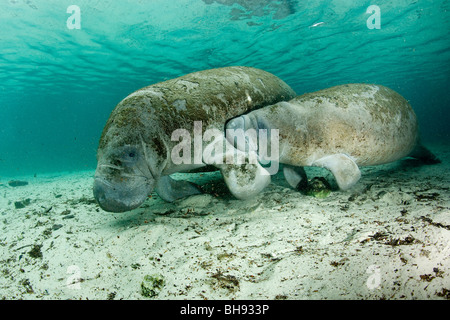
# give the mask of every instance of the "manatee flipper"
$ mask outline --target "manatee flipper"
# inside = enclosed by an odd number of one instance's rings
[[[348,156],[344,154],[336,154],[327,156],[317,160],[311,166],[322,167],[328,169],[333,175],[338,185],[341,190],[346,190],[353,186],[361,178],[361,173],[356,163]]]
[[[409,156],[414,158],[420,161],[424,164],[428,165],[441,163],[441,160],[437,158],[434,154],[421,144],[419,143],[413,150]]]
[[[301,190],[302,189],[307,185],[307,176],[305,171],[303,167],[292,166],[288,165],[284,165],[283,169],[283,173],[286,180],[289,184],[289,185],[295,189]]]
[[[238,199],[247,199],[252,197],[260,192],[270,183],[271,179],[270,173],[257,162],[257,156],[256,151],[244,152],[236,148],[223,136],[217,136],[215,140],[206,149],[216,150],[218,152],[203,152],[203,160],[205,164],[213,165],[219,169],[230,192]]]
[[[172,202],[178,199],[193,195],[202,194],[201,190],[194,184],[190,182],[181,180],[177,180],[173,179],[169,176],[162,176],[157,183],[155,190],[160,197],[164,200],[168,202]]]
[[[268,173],[260,164],[252,164],[234,165],[232,164],[224,166],[221,170],[225,182],[231,193],[238,199],[244,200],[253,197],[262,191],[270,183],[271,179],[270,173]]]

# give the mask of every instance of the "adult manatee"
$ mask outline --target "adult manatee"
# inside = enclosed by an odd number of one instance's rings
[[[123,212],[139,207],[146,199],[153,189],[165,200],[170,201],[200,192],[192,183],[171,179],[169,174],[200,168],[208,164],[213,165],[222,171],[226,183],[232,194],[239,198],[247,198],[259,192],[270,182],[270,177],[258,163],[234,164],[223,160],[232,153],[240,153],[228,143],[224,136],[225,124],[227,120],[255,109],[294,98],[296,93],[284,82],[277,77],[265,71],[248,67],[227,67],[197,72],[146,87],[131,94],[119,103],[112,112],[105,126],[100,139],[97,155],[98,162],[93,189],[95,199],[104,210],[114,212]],[[187,157],[189,161],[173,161],[173,150],[179,148],[182,139],[172,139],[174,133],[179,131],[200,134],[215,132],[215,136],[198,141],[187,141],[194,151]],[[211,152],[205,156],[201,151],[219,145],[218,152]],[[228,151],[220,151],[221,145],[226,146]],[[186,153],[181,156],[186,160]]]
[[[359,167],[383,164],[398,160],[407,156],[414,157],[428,164],[432,164],[441,162],[433,154],[420,143],[417,118],[408,101],[393,90],[380,85],[362,84],[346,84],[298,96],[287,102],[283,101],[248,113],[231,120],[227,124],[228,129],[236,130],[241,129],[242,132],[265,130],[277,130],[279,136],[277,147],[269,146],[277,155],[274,161],[284,164],[284,176],[291,186],[298,187],[300,183],[304,184],[306,177],[303,167],[307,166],[324,167],[332,172],[340,189],[345,190],[351,188],[361,177]],[[253,148],[261,143],[249,137],[248,144],[234,144],[238,149]],[[259,153],[260,161],[264,161],[263,157]]]

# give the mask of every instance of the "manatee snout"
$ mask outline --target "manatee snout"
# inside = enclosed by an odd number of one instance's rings
[[[93,190],[94,197],[103,210],[111,212],[122,212],[129,211],[138,207],[145,201],[154,188],[155,180],[149,170],[142,151],[134,146],[127,145],[119,147],[99,153],[99,161],[95,175]]]
[[[148,195],[153,189],[152,184],[144,180],[139,183],[134,183],[138,185],[132,188],[127,184],[111,183],[100,177],[96,177],[94,183],[93,189],[94,197],[102,209],[109,212],[124,212],[129,211],[138,207],[147,199]]]

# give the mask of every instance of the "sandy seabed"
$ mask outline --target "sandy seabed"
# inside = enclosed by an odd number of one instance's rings
[[[315,198],[289,188],[281,176],[274,177],[272,184],[256,197],[246,201],[236,200],[228,192],[219,173],[175,174],[176,179],[188,179],[199,184],[206,193],[168,204],[154,194],[139,208],[127,213],[106,213],[99,208],[92,197],[93,171],[62,173],[24,177],[0,177],[0,298],[7,299],[450,299],[450,184],[449,179],[450,145],[433,145],[429,147],[442,159],[441,165],[421,166],[411,159],[380,166],[362,168],[362,179],[351,191],[335,191],[325,198]],[[324,169],[306,168],[309,177],[324,176],[333,184],[333,177]],[[12,187],[7,184],[10,179],[29,181],[27,186]]]

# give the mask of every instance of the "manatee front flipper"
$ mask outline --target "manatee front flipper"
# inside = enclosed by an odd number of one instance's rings
[[[265,169],[256,161],[257,157],[256,152],[252,151],[248,152],[244,152],[234,147],[222,134],[218,134],[213,142],[205,148],[203,155],[203,160],[205,164],[213,165],[219,169],[229,190],[236,198],[244,200],[252,197],[256,195],[260,192],[270,183],[271,179],[270,173]],[[206,152],[206,150],[217,150],[213,152]]]
[[[346,190],[353,186],[360,179],[361,175],[360,171],[356,163],[348,156],[344,154],[336,154],[327,156],[317,160],[311,166],[323,167],[331,171],[332,175],[333,174],[338,185],[341,190]]]
[[[307,176],[305,171],[303,167],[299,167],[287,165],[285,164],[283,168],[283,173],[286,180],[289,184],[289,185],[295,189],[301,190],[302,189],[307,185]]]
[[[172,179],[170,176],[162,176],[157,183],[155,190],[160,197],[164,200],[168,202],[172,202],[178,199],[193,195],[202,194],[201,190],[194,184],[190,182],[186,181]]]
[[[221,172],[224,178],[224,180],[231,193],[238,199],[243,200],[251,198],[259,193],[270,183],[271,179],[270,173],[267,172],[263,167],[258,164],[244,164],[240,165],[228,164],[222,167]]]

